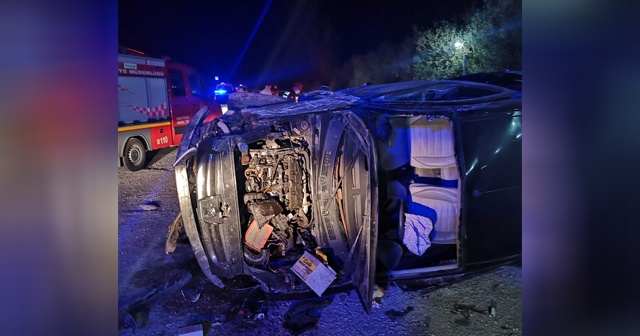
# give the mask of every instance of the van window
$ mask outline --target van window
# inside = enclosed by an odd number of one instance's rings
[[[172,69],[169,69],[169,78],[171,86],[172,95],[175,96],[186,96],[186,93],[183,79],[182,74],[183,73],[178,70]]]
[[[205,87],[199,75],[195,73],[188,73],[188,78],[192,94],[196,96],[206,98],[206,94]]]

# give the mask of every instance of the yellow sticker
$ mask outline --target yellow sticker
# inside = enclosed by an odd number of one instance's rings
[[[303,264],[309,268],[310,272],[313,272],[315,270],[316,266],[316,265],[311,262],[310,260],[303,256],[300,260],[302,264]]]

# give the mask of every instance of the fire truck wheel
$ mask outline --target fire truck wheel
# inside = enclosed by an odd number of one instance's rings
[[[145,148],[143,144],[140,140],[135,138],[130,138],[127,142],[125,146],[124,153],[124,158],[123,162],[126,168],[131,171],[137,171],[145,167],[146,163],[146,152]]]

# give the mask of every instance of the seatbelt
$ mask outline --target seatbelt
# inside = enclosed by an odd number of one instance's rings
[[[434,185],[432,186],[437,186],[449,188],[457,188],[458,186],[458,180],[449,180],[433,177],[425,177],[415,176],[412,180],[416,183]]]
[[[406,186],[412,183],[428,184],[430,185],[443,187],[450,188],[458,188],[458,180],[448,180],[437,177],[424,177],[420,176],[415,173],[415,168],[409,165],[410,164],[406,164],[393,170],[387,171],[386,174],[387,181],[398,181],[402,184]]]

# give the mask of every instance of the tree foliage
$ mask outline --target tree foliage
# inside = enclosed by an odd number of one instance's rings
[[[413,71],[414,79],[444,79],[461,75],[463,67],[463,52],[466,59],[466,69],[468,73],[495,71],[507,69],[522,69],[521,54],[521,0],[485,0],[483,8],[468,15],[461,27],[451,22],[440,22],[433,29],[419,33],[416,42],[416,50],[413,59]],[[457,40],[463,43],[462,49],[456,49],[454,45]]]
[[[365,54],[351,57],[334,75],[331,84],[331,88],[339,88],[360,86],[366,83],[379,84],[411,80],[413,76],[412,71],[412,56],[415,50],[415,36],[412,35],[397,45],[389,43],[384,43],[380,45],[375,49]]]

